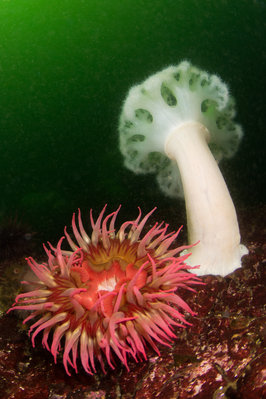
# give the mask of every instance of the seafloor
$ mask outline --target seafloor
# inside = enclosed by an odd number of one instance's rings
[[[21,252],[11,260],[7,253],[6,259],[0,262],[0,288],[2,315],[0,319],[0,399],[77,399],[106,398],[140,399],[201,398],[259,399],[266,398],[266,363],[265,340],[266,333],[265,258],[265,222],[266,206],[259,206],[251,209],[244,209],[238,212],[243,243],[249,248],[249,255],[243,258],[243,267],[225,278],[210,276],[202,278],[207,285],[197,288],[197,295],[190,292],[182,293],[183,297],[198,314],[195,318],[191,319],[193,326],[183,330],[177,330],[178,339],[174,342],[171,348],[161,347],[161,356],[157,356],[150,348],[148,352],[149,360],[137,364],[133,361],[129,360],[130,373],[117,362],[117,369],[108,371],[106,375],[101,372],[94,376],[88,376],[81,368],[78,375],[66,376],[62,363],[54,364],[51,354],[41,347],[40,337],[35,348],[32,348],[25,328],[15,313],[6,315],[5,311],[11,304],[19,286],[19,281],[26,268]],[[165,219],[171,224],[171,210]]]

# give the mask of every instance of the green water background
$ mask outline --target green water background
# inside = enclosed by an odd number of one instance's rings
[[[265,201],[265,139],[266,113],[265,109],[266,39],[266,3],[262,0],[50,0],[0,0],[0,185],[1,189],[0,214],[18,215],[30,224],[41,240],[60,238],[64,225],[69,224],[73,211],[80,207],[85,214],[91,206],[97,213],[106,202],[111,212],[121,202],[127,218],[135,218],[138,204],[146,211],[155,206],[166,208],[173,205],[185,211],[183,201],[166,199],[156,186],[154,176],[137,176],[123,167],[123,160],[118,148],[118,119],[122,104],[129,87],[170,64],[176,64],[186,58],[198,66],[219,75],[228,83],[237,102],[238,112],[237,120],[242,124],[245,134],[241,147],[233,159],[221,162],[221,168],[237,207],[256,206]]]

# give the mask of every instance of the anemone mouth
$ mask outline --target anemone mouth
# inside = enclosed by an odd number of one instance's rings
[[[92,234],[89,238],[83,227],[80,211],[78,217],[78,229],[73,216],[72,226],[77,245],[66,232],[66,238],[73,251],[66,251],[61,248],[63,237],[55,247],[45,248],[48,258],[47,263],[39,264],[31,258],[27,259],[28,263],[38,280],[33,282],[23,282],[34,287],[32,291],[19,294],[11,310],[29,310],[30,314],[23,323],[35,319],[29,330],[34,347],[36,335],[43,332],[42,345],[53,354],[56,363],[58,353],[63,350],[63,362],[66,372],[70,375],[69,367],[73,367],[77,373],[77,362],[79,357],[83,368],[89,374],[96,372],[96,360],[100,363],[101,369],[105,372],[105,360],[113,370],[116,357],[129,369],[127,362],[130,356],[136,361],[147,359],[146,348],[148,343],[159,354],[158,344],[169,346],[175,337],[174,327],[184,327],[189,324],[185,318],[185,313],[195,314],[192,310],[177,294],[178,286],[194,291],[193,285],[202,284],[195,274],[189,272],[185,262],[189,254],[179,257],[175,255],[189,246],[171,248],[173,243],[179,232],[166,233],[168,225],[156,224],[141,237],[144,226],[153,210],[141,219],[141,210],[135,221],[126,222],[115,232],[114,225],[118,210],[103,218],[105,207],[95,223],[91,215]]]
[[[131,263],[138,267],[142,264],[146,256],[138,257],[137,254],[137,250],[138,244],[136,243],[131,244],[129,239],[125,239],[122,243],[117,238],[110,241],[110,246],[107,250],[100,241],[97,246],[89,245],[88,252],[85,256],[85,260],[88,262],[88,266],[92,269],[97,272],[110,269],[115,261],[119,262],[122,269],[125,270],[126,266]]]

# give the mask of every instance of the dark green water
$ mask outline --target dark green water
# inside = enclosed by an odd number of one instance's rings
[[[0,178],[1,189],[0,214],[17,214],[30,223],[41,239],[47,240],[60,237],[64,224],[69,224],[72,212],[80,207],[85,211],[92,207],[97,211],[108,201],[110,210],[122,202],[129,218],[135,218],[137,205],[142,206],[146,212],[154,206],[166,206],[173,203],[159,191],[152,176],[137,177],[123,167],[123,161],[118,148],[117,125],[121,106],[129,87],[170,64],[177,64],[183,59],[189,59],[196,65],[220,76],[229,84],[238,106],[238,120],[243,126],[245,134],[242,144],[234,159],[222,163],[221,168],[237,206],[251,206],[265,201],[265,139],[266,113],[265,109],[266,39],[266,2],[261,0],[46,0],[0,0]],[[179,201],[176,206],[184,207],[183,203]]]

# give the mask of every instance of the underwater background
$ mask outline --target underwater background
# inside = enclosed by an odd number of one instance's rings
[[[237,104],[237,121],[243,126],[244,136],[239,149],[233,159],[221,161],[220,167],[237,208],[254,207],[265,202],[265,141],[266,112],[265,107],[266,81],[266,2],[262,0],[45,0],[0,0],[0,7],[0,204],[0,221],[10,217],[21,219],[40,241],[59,239],[66,224],[70,225],[72,213],[81,207],[85,226],[89,209],[93,207],[95,216],[107,202],[109,211],[114,210],[121,202],[123,215],[132,220],[137,216],[137,205],[147,212],[155,206],[159,208],[175,207],[185,214],[184,201],[166,198],[157,186],[153,175],[137,176],[125,168],[118,146],[118,122],[122,104],[130,87],[167,66],[187,59],[200,68],[219,75],[228,84]]]

